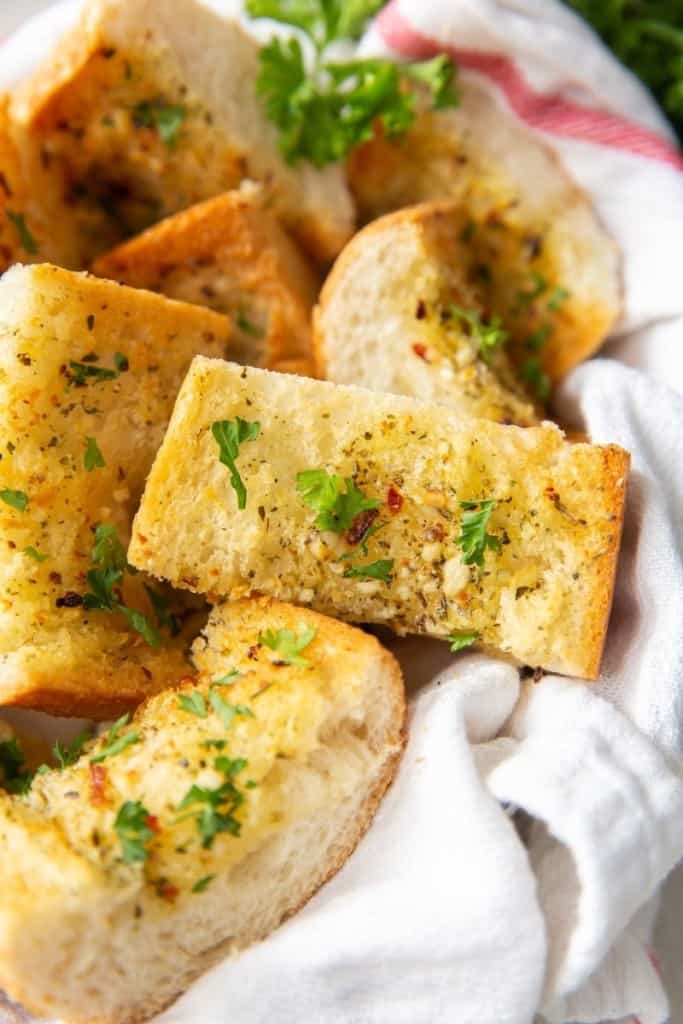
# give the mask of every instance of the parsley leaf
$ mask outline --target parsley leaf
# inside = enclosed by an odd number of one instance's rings
[[[33,546],[28,547],[24,548],[22,553],[31,558],[36,562],[41,563],[47,560],[49,556],[42,554]]]
[[[345,578],[376,579],[391,585],[393,577],[394,559],[387,559],[385,560],[379,560],[373,563],[363,566],[350,566],[345,570],[343,574]]]
[[[170,603],[166,596],[148,584],[144,583],[144,588],[150,600],[160,629],[164,628],[168,628],[171,636],[174,637],[179,635],[181,628],[177,618],[170,610]]]
[[[21,512],[25,511],[29,503],[29,499],[25,492],[18,490],[5,489],[0,491],[0,500],[11,507]]]
[[[456,653],[473,645],[480,639],[480,633],[476,631],[456,631],[448,637],[451,652]]]
[[[249,422],[238,417],[234,420],[217,421],[213,423],[211,430],[220,451],[220,462],[230,470],[230,482],[237,496],[238,509],[245,509],[247,502],[247,492],[235,462],[238,455],[241,444],[255,440],[260,432],[260,422]]]
[[[217,690],[212,687],[209,691],[209,701],[214,711],[221,720],[226,730],[230,729],[236,716],[254,717],[253,713],[250,708],[243,705],[231,705],[221,697]]]
[[[154,627],[144,613],[125,605],[121,598],[120,587],[125,572],[136,575],[136,570],[128,564],[126,554],[115,527],[108,524],[99,524],[95,531],[95,541],[91,557],[94,567],[87,574],[87,580],[91,590],[84,595],[83,604],[85,609],[121,614],[132,629],[139,633],[149,645],[155,648],[161,646],[161,636],[159,630]]]
[[[106,735],[107,741],[97,754],[91,757],[90,760],[93,764],[101,762],[108,758],[118,754],[128,747],[140,741],[140,737],[137,731],[133,730],[123,735],[120,734],[122,729],[130,722],[130,715],[127,713],[120,718],[114,724]]]
[[[148,855],[147,845],[154,835],[153,830],[149,827],[148,822],[151,817],[149,812],[140,801],[127,801],[122,804],[115,819],[114,826],[120,840],[124,863],[144,862]]]
[[[92,380],[96,383],[113,380],[117,379],[120,375],[120,370],[116,369],[110,369],[96,366],[92,363],[81,362],[70,360],[68,374],[68,386],[81,387],[86,386],[88,380]]]
[[[532,283],[529,289],[517,291],[517,308],[518,310],[532,303],[548,290],[548,283],[544,275],[536,271],[531,272]]]
[[[86,437],[86,449],[84,455],[84,467],[87,472],[91,472],[97,468],[103,468],[106,464],[95,438],[91,437]]]
[[[178,806],[180,811],[200,805],[201,809],[179,819],[184,821],[187,816],[194,817],[203,848],[207,849],[211,847],[217,835],[224,832],[239,837],[241,829],[240,823],[234,815],[244,801],[244,797],[233,781],[234,777],[247,766],[247,762],[243,759],[232,760],[224,757],[218,757],[214,763],[214,767],[226,776],[226,781],[216,788],[200,787],[194,784]]]
[[[143,101],[134,108],[133,115],[134,124],[138,127],[154,128],[162,142],[171,150],[176,148],[180,131],[187,116],[187,108],[177,104],[170,104],[160,101]]]
[[[63,770],[77,762],[82,754],[83,748],[92,737],[92,733],[90,729],[85,729],[75,737],[73,741],[68,745],[64,745],[58,740],[53,747],[53,754],[58,766],[59,770]]]
[[[203,695],[200,691],[196,690],[188,694],[179,694],[178,699],[179,707],[186,712],[194,715],[202,719],[207,717],[208,713],[205,700]]]
[[[549,311],[558,311],[564,303],[570,296],[569,290],[561,286],[556,286],[548,298],[547,307]]]
[[[354,39],[359,38],[367,22],[383,5],[386,0],[247,0],[246,7],[247,11],[252,18],[269,18],[288,25],[299,28],[309,36],[318,51],[322,50],[327,44],[335,39],[345,38]]]
[[[262,338],[264,331],[248,317],[241,309],[236,316],[236,326],[243,332],[254,338]]]
[[[316,54],[315,64],[310,73],[306,66],[301,45],[297,38],[271,40],[260,52],[261,68],[256,87],[269,117],[280,129],[280,149],[286,160],[293,164],[304,158],[319,167],[343,158],[357,145],[373,137],[376,123],[381,123],[385,135],[390,137],[406,132],[415,119],[414,94],[405,84],[413,81],[428,89],[436,108],[454,105],[458,97],[453,85],[455,67],[446,55],[412,65],[398,65],[387,59],[374,58],[335,62],[325,60],[326,47],[340,39],[359,38],[368,20],[382,7],[382,0],[247,0],[247,9],[253,18],[266,17],[303,30],[313,42]]]
[[[304,504],[318,513],[315,524],[320,531],[329,531],[339,534],[346,532],[361,511],[378,509],[381,503],[376,499],[366,498],[350,477],[344,480],[339,476],[328,474],[325,470],[320,469],[298,472],[296,480],[297,491],[302,495]],[[342,492],[342,484],[347,489]]]
[[[213,681],[212,685],[216,686],[231,685],[239,678],[241,677],[241,673],[236,670],[232,670],[222,677]]]
[[[468,336],[473,340],[477,347],[480,356],[484,362],[488,363],[495,351],[504,346],[508,339],[508,333],[504,328],[499,317],[494,315],[489,321],[484,322],[478,310],[467,310],[452,304],[447,310],[450,315],[456,317],[465,325]]]
[[[270,629],[259,635],[259,642],[279,654],[282,661],[286,664],[307,667],[309,662],[301,656],[301,652],[307,648],[317,634],[317,630],[314,626],[303,629],[297,636],[292,630],[284,628],[277,630]]]
[[[463,510],[461,522],[461,533],[457,540],[463,551],[463,561],[465,565],[475,564],[481,569],[484,564],[484,556],[487,549],[499,551],[501,547],[501,542],[499,538],[487,532],[488,523],[492,512],[496,505],[496,501],[491,499],[479,501],[461,501],[460,506]]]
[[[215,875],[207,875],[200,879],[193,885],[192,889],[192,893],[201,893],[205,891],[210,884],[215,878]]]
[[[546,402],[549,398],[552,386],[550,378],[543,369],[540,357],[536,355],[528,358],[520,367],[520,375],[532,390],[537,398],[542,402]]]
[[[446,55],[442,54],[426,61],[406,65],[405,71],[411,78],[420,82],[427,86],[431,94],[434,108],[439,109],[457,105],[460,99],[459,93],[454,83],[456,69],[453,63]]]
[[[26,252],[31,255],[36,255],[39,250],[39,245],[27,226],[24,214],[13,212],[7,209],[6,213],[7,217],[15,227],[19,238],[20,243]]]
[[[25,764],[24,753],[17,738],[0,742],[0,788],[4,788],[7,792],[15,794],[26,792],[30,787],[32,779],[32,774],[25,770]]]

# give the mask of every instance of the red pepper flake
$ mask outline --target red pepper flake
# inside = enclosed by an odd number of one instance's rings
[[[90,802],[95,805],[103,805],[106,801],[104,790],[107,778],[107,769],[105,765],[89,763],[90,790]]]
[[[403,508],[404,499],[401,493],[392,485],[389,488],[387,494],[387,503],[389,510],[393,513],[397,513]]]
[[[350,545],[355,546],[361,542],[377,517],[379,513],[379,509],[367,509],[362,511],[356,516],[348,530],[346,536],[347,541]]]
[[[160,832],[161,828],[159,821],[157,816],[152,815],[147,815],[145,822],[146,827],[155,833]]]
[[[168,902],[173,903],[179,894],[179,889],[174,885],[164,880],[160,880],[157,884],[156,889],[159,896]]]
[[[429,541],[443,541],[445,534],[444,526],[440,522],[435,522],[428,527],[425,531],[425,538]]]
[[[249,647],[247,653],[248,658],[254,660],[258,659],[259,650],[261,646],[260,644],[256,644]]]
[[[427,355],[428,351],[427,346],[421,343],[414,343],[412,346],[414,353],[425,362],[430,362]]]

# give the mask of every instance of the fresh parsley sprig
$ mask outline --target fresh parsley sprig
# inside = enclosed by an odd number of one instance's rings
[[[303,31],[312,43],[315,54],[313,68],[307,69],[301,44],[297,38],[274,39],[260,51],[261,68],[256,87],[269,117],[279,128],[281,153],[290,164],[305,159],[320,167],[343,158],[357,145],[372,138],[378,121],[388,137],[404,134],[415,120],[415,99],[410,83],[417,83],[428,90],[435,108],[455,105],[459,100],[454,86],[455,66],[446,55],[408,65],[398,65],[389,60],[374,58],[334,63],[326,59],[327,48],[339,39],[358,39],[369,19],[383,6],[383,0],[246,0],[246,10],[254,18],[268,18]]]
[[[26,769],[24,753],[17,738],[0,742],[0,788],[12,794],[18,794],[26,792],[30,787],[33,775]]]
[[[317,629],[313,627],[307,627],[297,634],[292,630],[285,628],[277,630],[270,629],[259,635],[259,642],[277,653],[286,665],[296,665],[304,668],[308,666],[308,661],[302,656],[302,652],[308,647],[317,634]]]
[[[477,501],[461,501],[460,506],[463,510],[461,521],[461,532],[457,542],[463,551],[463,561],[465,565],[474,565],[483,568],[486,549],[498,552],[501,548],[501,540],[495,535],[488,533],[487,528],[492,513],[496,506],[496,501],[491,499]]]
[[[493,316],[487,321],[483,320],[478,310],[468,310],[456,305],[450,305],[447,310],[450,316],[459,320],[477,349],[479,355],[484,362],[489,363],[494,353],[503,347],[508,339],[508,333],[503,326],[499,316]]]
[[[148,854],[148,844],[154,835],[154,830],[149,826],[152,818],[149,812],[140,801],[127,801],[122,804],[117,814],[114,824],[114,828],[120,841],[124,863],[129,864],[146,861]]]
[[[243,443],[254,441],[260,434],[260,425],[259,421],[249,422],[238,417],[234,420],[215,421],[211,428],[212,434],[219,448],[219,454],[220,462],[230,470],[230,483],[237,496],[238,509],[242,510],[246,508],[247,502],[247,491],[236,464],[240,448]]]
[[[106,737],[107,741],[97,754],[90,758],[91,763],[95,764],[103,761],[120,753],[128,747],[140,741],[140,736],[135,729],[121,735],[121,730],[127,726],[130,720],[130,714],[126,713],[116,721],[109,731]]]
[[[364,580],[379,580],[390,585],[393,579],[394,559],[382,559],[363,566],[350,566],[345,570],[343,574],[345,578],[356,578]]]
[[[451,652],[456,653],[469,647],[478,642],[481,634],[477,631],[470,631],[464,630],[453,632],[448,638]]]
[[[219,833],[227,833],[235,837],[240,835],[241,825],[235,814],[244,802],[244,795],[238,788],[233,779],[247,767],[247,761],[241,758],[233,759],[222,756],[215,759],[214,766],[226,779],[220,786],[212,788],[193,785],[178,806],[179,811],[191,809],[188,814],[182,816],[177,820],[182,821],[194,817],[203,848],[210,849]]]
[[[129,607],[123,602],[120,589],[125,573],[134,575],[137,571],[127,563],[126,554],[115,527],[108,524],[101,524],[96,527],[94,544],[91,557],[93,566],[86,576],[90,589],[84,596],[83,603],[86,610],[93,610],[121,614],[126,620],[130,628],[139,633],[149,645],[156,648],[161,646],[162,641],[160,628],[173,620],[167,616],[165,599],[158,594],[158,602],[154,605],[160,629],[154,626],[143,612]],[[147,587],[147,591],[151,598],[152,588]]]
[[[379,509],[380,502],[376,499],[366,497],[351,478],[344,479],[338,475],[328,473],[322,469],[302,471],[297,474],[296,487],[305,505],[318,513],[315,522],[316,529],[341,534],[347,532],[362,511]]]

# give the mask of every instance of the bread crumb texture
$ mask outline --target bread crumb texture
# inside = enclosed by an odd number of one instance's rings
[[[409,399],[274,374],[201,358],[195,360],[181,392],[165,439],[150,475],[134,526],[129,558],[136,567],[198,593],[233,597],[258,592],[301,603],[348,621],[386,624],[399,633],[416,633],[445,638],[458,631],[475,631],[485,645],[531,665],[592,679],[598,671],[612,595],[629,459],[620,447],[568,443],[554,424],[524,429],[478,420],[465,420],[441,407],[424,405]],[[344,534],[318,529],[316,514],[297,488],[298,473],[320,469],[354,485],[377,504],[370,534],[358,517]],[[221,463],[212,424],[237,417],[260,426],[258,436],[241,446],[235,463],[247,491],[246,507],[239,510],[231,472]],[[463,529],[467,503],[492,502],[480,564],[465,564]]]
[[[178,688],[151,697],[118,733],[126,742],[113,751],[111,732],[91,742],[75,765],[37,775],[26,796],[0,798],[0,867],[4,895],[0,912],[0,985],[34,1012],[80,1022],[130,1022],[146,1019],[176,996],[202,970],[225,955],[263,937],[303,903],[344,862],[367,827],[376,806],[392,778],[403,744],[405,710],[401,674],[395,660],[369,635],[306,610],[261,599],[214,608],[206,632],[194,644],[195,673]],[[294,665],[260,639],[286,631],[299,640],[300,652]]]
[[[229,342],[230,324],[218,314],[47,265],[8,270],[0,282],[0,414],[2,442],[0,465],[0,703],[26,705],[59,714],[84,714],[103,718],[178,680],[187,670],[185,630],[154,650],[120,613],[87,610],[83,596],[92,589],[94,530],[101,523],[113,527],[125,547],[146,476],[168,422],[180,383],[194,354],[224,355]],[[123,573],[121,603],[156,619],[143,576]]]

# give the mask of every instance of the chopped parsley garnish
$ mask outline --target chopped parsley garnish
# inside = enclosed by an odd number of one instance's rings
[[[208,714],[205,698],[200,691],[196,690],[188,694],[179,694],[178,699],[179,707],[184,711],[200,718],[206,718]]]
[[[368,498],[356,486],[352,478],[343,478],[335,474],[329,474],[323,469],[302,471],[297,474],[296,483],[297,491],[301,494],[305,505],[318,513],[315,522],[317,529],[341,534],[347,531],[361,512],[379,508],[380,502],[376,499]]]
[[[18,740],[13,739],[0,742],[0,787],[13,794],[25,793],[31,785],[32,775],[25,768],[25,760],[23,751]]]
[[[540,357],[536,355],[528,358],[520,367],[520,374],[522,378],[529,386],[537,398],[542,402],[546,402],[550,395],[552,386],[550,378],[543,369]]]
[[[241,445],[246,442],[254,441],[260,433],[260,422],[249,422],[238,417],[234,420],[228,420],[214,422],[211,429],[214,438],[219,447],[221,463],[230,470],[230,482],[237,496],[238,509],[245,509],[247,502],[247,491],[236,465],[236,460]]]
[[[487,363],[495,352],[504,346],[508,339],[508,334],[498,316],[494,316],[485,322],[478,310],[467,310],[455,305],[449,305],[446,310],[450,315],[460,320],[465,326],[468,336],[474,343],[482,360]]]
[[[207,875],[197,881],[193,886],[191,891],[196,894],[204,892],[215,878],[215,875]]]
[[[47,560],[49,556],[42,554],[33,546],[28,547],[24,548],[22,553],[31,558],[36,562],[41,563]]]
[[[5,489],[0,491],[0,500],[11,507],[21,512],[25,511],[29,503],[29,499],[26,493],[20,490]]]
[[[20,243],[25,251],[31,255],[36,255],[39,250],[39,245],[27,226],[24,214],[14,212],[7,210],[7,216],[16,229]]]
[[[127,712],[112,726],[107,735],[107,742],[98,753],[90,758],[91,763],[95,764],[103,761],[108,758],[118,754],[128,747],[140,741],[140,737],[136,730],[132,730],[122,735],[120,731],[129,724],[130,716]]]
[[[537,352],[541,350],[546,344],[553,331],[552,325],[548,324],[544,324],[530,334],[525,340],[524,345],[528,351]]]
[[[75,737],[71,744],[65,745],[58,740],[53,747],[53,755],[57,763],[59,770],[63,770],[68,767],[76,763],[79,759],[87,742],[92,738],[92,731],[89,729],[85,729]]]
[[[136,574],[136,570],[128,564],[125,551],[114,526],[100,523],[95,530],[95,541],[91,557],[94,567],[87,574],[87,580],[91,590],[84,595],[83,604],[86,610],[93,610],[120,614],[125,618],[131,628],[140,634],[151,647],[158,647],[162,644],[159,630],[155,628],[144,613],[126,606],[122,600],[120,588],[125,573]]]
[[[179,635],[181,628],[179,621],[170,609],[170,603],[166,596],[148,584],[144,583],[144,588],[152,605],[157,620],[157,624],[160,629],[167,628],[172,637]]]
[[[252,337],[259,338],[263,336],[263,331],[259,326],[249,319],[244,312],[240,310],[236,318],[236,325],[242,332]]]
[[[445,55],[420,63],[400,66],[389,60],[376,58],[331,62],[326,59],[327,46],[339,40],[358,37],[367,22],[382,6],[382,0],[247,0],[247,11],[254,18],[266,17],[301,29],[313,43],[315,60],[311,71],[307,69],[300,40],[275,38],[260,51],[261,68],[256,87],[269,117],[280,129],[280,150],[291,165],[304,158],[319,167],[343,158],[355,146],[372,138],[376,123],[381,123],[385,136],[400,135],[409,129],[415,118],[414,94],[405,84],[415,81],[428,90],[435,108],[455,105],[459,99],[454,87],[455,65]]]
[[[120,376],[121,370],[117,368],[113,369],[98,366],[91,362],[81,362],[69,360],[68,381],[69,386],[80,387],[86,386],[87,382],[91,380],[97,383],[114,380]]]
[[[114,364],[119,374],[129,371],[129,358],[120,352],[116,352],[114,356]]]
[[[240,704],[234,705],[230,704],[221,697],[217,690],[212,687],[209,691],[209,701],[213,710],[221,720],[226,730],[230,729],[236,716],[255,717],[253,713],[249,707]]]
[[[569,290],[561,286],[557,286],[553,290],[548,299],[547,306],[548,310],[553,311],[559,310],[565,301],[569,298],[570,294]]]
[[[122,804],[115,819],[114,826],[120,840],[124,863],[144,862],[148,855],[147,845],[154,835],[154,831],[148,826],[151,816],[149,812],[140,801],[127,801]]]
[[[91,437],[86,437],[86,449],[84,455],[84,467],[87,472],[91,472],[97,468],[103,468],[106,464],[95,438]]]
[[[304,668],[308,666],[308,661],[302,657],[302,653],[314,639],[317,634],[317,629],[309,626],[296,635],[293,630],[285,628],[277,630],[270,629],[259,635],[259,642],[277,653],[282,661],[288,665],[296,665]]]
[[[456,631],[448,637],[451,652],[456,653],[471,646],[479,641],[480,637],[480,633],[476,631]]]
[[[549,286],[548,282],[544,275],[536,271],[531,271],[531,284],[528,289],[518,291],[516,298],[516,309],[518,312],[532,303],[547,291]]]
[[[154,128],[162,142],[171,150],[175,149],[182,126],[187,117],[187,109],[180,104],[170,104],[160,101],[143,101],[134,108],[133,117],[135,125],[139,127]]]
[[[394,559],[382,559],[364,566],[350,566],[345,570],[343,574],[345,578],[356,578],[368,580],[372,579],[379,580],[390,585],[393,578]]]
[[[241,677],[241,673],[236,670],[231,670],[231,671],[219,679],[213,680],[212,685],[217,686],[232,685],[237,679]]]
[[[499,538],[487,532],[490,517],[496,505],[496,501],[491,499],[479,501],[461,501],[460,506],[463,510],[461,522],[461,535],[456,539],[463,551],[463,561],[465,565],[476,565],[483,569],[485,550],[499,551],[501,547],[501,542]]]
[[[178,807],[178,811],[200,807],[187,815],[181,816],[180,821],[190,817],[194,817],[203,848],[210,849],[218,834],[227,833],[233,836],[240,836],[241,824],[234,815],[244,801],[244,796],[232,780],[248,765],[244,759],[232,759],[225,757],[217,757],[214,763],[215,769],[225,776],[225,782],[215,788],[192,786]]]

